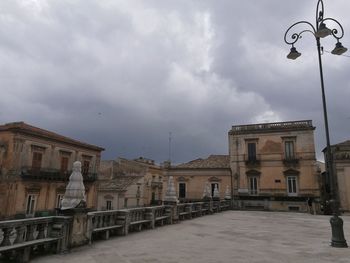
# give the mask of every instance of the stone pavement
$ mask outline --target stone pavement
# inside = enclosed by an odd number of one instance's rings
[[[327,263],[331,262],[350,263],[350,248],[333,248],[329,246],[331,231],[329,221],[330,216],[317,216],[299,213],[240,211],[228,211],[221,213],[185,221],[176,224],[160,227],[153,230],[148,230],[136,233],[132,233],[124,237],[114,237],[107,241],[95,241],[92,246],[86,246],[74,249],[69,254],[59,255],[50,255],[37,258],[30,262],[71,263],[91,263],[95,262],[104,263],[175,263],[179,262],[184,263],[255,263],[259,262],[276,263],[295,263],[308,262]],[[343,216],[345,236],[350,246],[350,216]]]

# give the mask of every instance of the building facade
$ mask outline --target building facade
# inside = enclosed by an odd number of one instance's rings
[[[189,162],[174,166],[171,166],[164,170],[167,176],[173,176],[176,190],[178,198],[181,202],[196,201],[202,200],[206,187],[209,186],[211,196],[213,197],[215,188],[218,190],[220,199],[224,199],[228,188],[231,192],[231,179],[232,179],[229,159],[229,155],[211,155],[205,159],[200,158]]]
[[[320,195],[319,186],[320,171],[317,168],[316,161],[314,139],[314,128],[311,120],[305,121],[297,121],[233,126],[229,133],[229,146],[230,166],[232,171],[235,203],[239,208],[252,209],[278,210],[291,211],[308,211],[308,200],[317,201]]]
[[[163,173],[163,169],[152,160],[140,157],[139,159],[130,160],[123,158],[118,158],[117,160],[105,161],[101,161],[101,165],[98,183],[98,210],[108,210],[126,208],[145,206],[160,204],[162,203],[162,197],[163,181],[162,177]]]
[[[334,172],[336,176],[336,180],[338,191],[340,205],[340,209],[345,212],[350,212],[350,139],[341,143],[333,145],[331,147],[333,155],[333,164]],[[330,196],[329,194],[331,189],[330,186],[330,181],[326,173],[324,173],[324,183],[325,187],[324,191],[326,195],[325,199],[329,200]],[[327,158],[327,156],[324,157]]]
[[[51,213],[60,206],[60,202],[65,192],[65,188],[73,166],[73,162],[78,161],[82,162],[82,173],[86,190],[87,206],[91,208],[96,208],[96,191],[94,182],[96,181],[99,168],[101,153],[104,149],[100,147],[81,142],[49,131],[32,126],[22,122],[4,124],[0,126],[0,218],[23,217],[32,217],[41,213],[44,215]]]

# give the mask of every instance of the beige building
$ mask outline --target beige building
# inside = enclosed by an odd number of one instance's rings
[[[101,161],[101,165],[98,183],[98,202],[97,210],[108,210],[135,207],[152,205],[161,203],[163,184],[163,178],[162,180],[163,171],[161,167],[155,164],[153,160],[140,157],[140,158],[133,160],[129,160],[122,158],[118,158],[117,160],[105,161]]]
[[[165,170],[165,175],[173,176],[178,197],[180,201],[197,201],[202,200],[205,186],[209,185],[211,191],[211,195],[213,196],[215,187],[217,186],[221,200],[225,198],[226,189],[231,189],[231,173],[229,159],[229,155],[211,155],[205,159],[200,158],[189,162],[171,167]],[[165,183],[163,187],[167,187]]]
[[[320,170],[317,169],[316,162],[314,140],[314,128],[311,120],[305,121],[298,121],[244,125],[233,126],[229,133],[229,145],[230,165],[233,177],[234,193],[235,202],[238,207],[248,209],[282,210],[299,211],[308,211],[307,201],[318,199],[320,195],[319,186]]]
[[[331,146],[332,151],[334,160],[333,162],[335,171],[337,178],[338,189],[340,205],[340,209],[346,212],[350,212],[350,140]],[[329,184],[329,180],[326,179],[326,185],[330,185]],[[330,190],[330,187],[328,186],[326,190]]]
[[[32,126],[22,122],[4,124],[0,126],[0,218],[17,217],[30,217],[40,214],[47,214],[52,212],[60,206],[60,201],[63,196],[74,161],[81,161],[82,165],[82,173],[86,190],[87,206],[91,208],[96,208],[96,191],[94,183],[97,178],[97,174],[99,167],[101,153],[104,149],[96,146],[74,140],[55,133]]]

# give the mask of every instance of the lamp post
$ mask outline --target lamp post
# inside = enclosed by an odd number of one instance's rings
[[[339,216],[339,203],[337,185],[337,179],[334,174],[333,160],[330,141],[325,93],[321,55],[322,47],[321,49],[320,39],[329,36],[333,36],[337,41],[335,47],[331,53],[335,55],[340,55],[346,52],[347,48],[344,47],[339,40],[344,36],[344,31],[342,25],[336,20],[332,18],[324,18],[324,5],[322,0],[318,0],[316,11],[316,26],[307,21],[300,21],[295,23],[287,29],[284,38],[285,42],[291,46],[290,52],[286,58],[295,60],[297,58],[302,55],[296,49],[294,45],[300,38],[301,40],[303,34],[307,32],[312,34],[316,41],[318,56],[321,86],[324,121],[327,147],[326,148],[326,172],[330,179],[331,191],[331,198],[332,216],[330,220],[332,231],[331,247],[348,247],[344,236],[343,225],[343,221]],[[325,22],[332,22],[338,28],[328,29]],[[297,25],[302,25],[307,27],[299,32],[291,31],[295,30]]]

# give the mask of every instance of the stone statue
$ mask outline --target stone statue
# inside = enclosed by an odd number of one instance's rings
[[[81,162],[77,161],[73,163],[73,171],[70,177],[69,178],[69,182],[66,188],[66,190],[63,198],[61,204],[61,209],[63,210],[77,208],[85,208],[86,206],[85,188],[83,182],[83,178],[81,172]]]
[[[178,203],[179,202],[177,197],[175,188],[173,176],[169,176],[167,186],[166,193],[164,199],[165,202],[174,202]]]
[[[213,199],[218,200],[220,200],[220,194],[218,188],[218,184],[215,184],[214,190],[213,193]]]
[[[212,199],[210,188],[209,183],[207,182],[204,188],[203,197],[204,200]]]
[[[228,185],[227,185],[225,193],[225,200],[231,200],[231,192]]]

